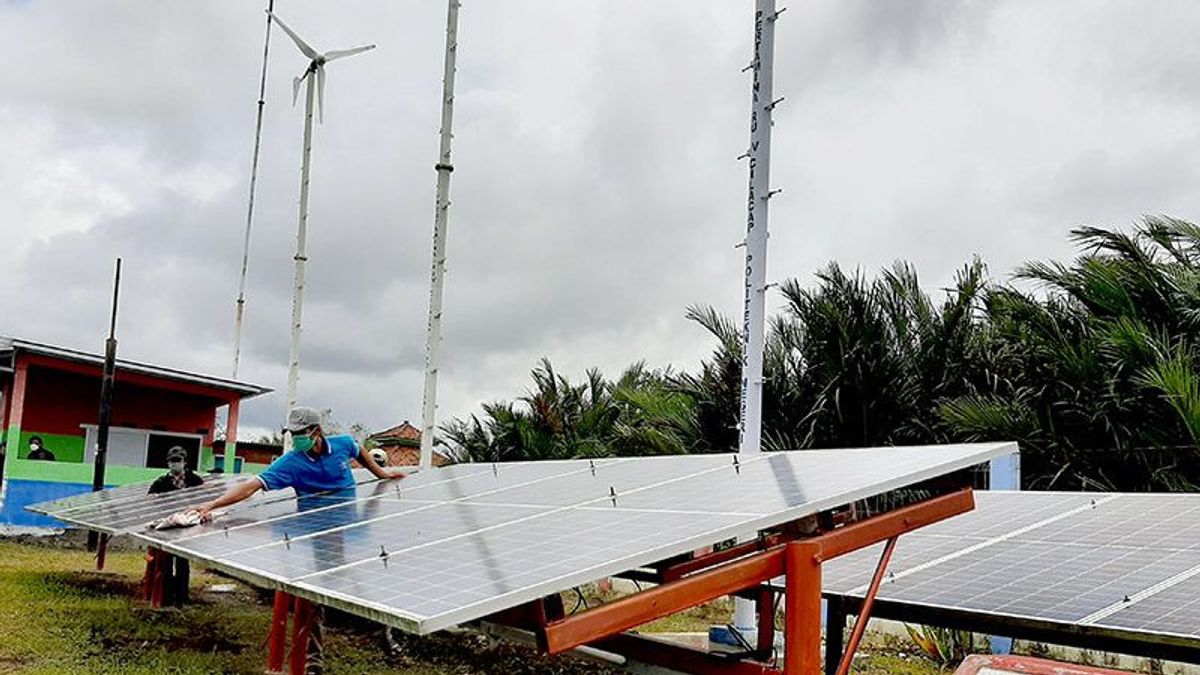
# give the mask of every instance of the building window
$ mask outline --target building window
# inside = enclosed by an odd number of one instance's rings
[[[167,468],[166,455],[169,449],[176,445],[182,446],[188,453],[188,467],[197,470],[199,460],[202,437],[195,434],[179,434],[124,427],[110,427],[106,464],[150,468]],[[82,425],[85,430],[85,462],[93,462],[98,441],[98,428],[94,425]]]

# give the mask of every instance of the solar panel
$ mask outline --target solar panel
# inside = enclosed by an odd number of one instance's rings
[[[1099,625],[1163,634],[1200,638],[1200,570],[1195,568],[1186,572],[1186,577],[1160,589],[1149,589],[1145,597],[1132,597],[1113,613],[1095,621]]]
[[[1096,496],[1079,493],[1012,493],[983,491],[975,493],[976,509],[969,513],[931,525],[906,535],[898,540],[889,568],[893,582],[897,573],[904,576],[911,570],[942,562],[944,556],[960,555],[963,550],[999,537],[1008,537],[1077,509],[1090,507]],[[871,577],[883,549],[882,543],[830,561],[822,571],[825,592],[848,594],[859,593]]]
[[[459,465],[415,474],[403,481],[366,482],[347,494],[236,506],[225,516],[201,527],[161,532],[134,531],[133,521],[166,515],[161,508],[194,503],[184,494],[171,501],[134,500],[117,509],[94,508],[86,513],[108,528],[122,528],[157,546],[255,583],[271,586],[423,634],[477,618],[611,574],[638,567],[737,535],[776,525],[846,503],[959,470],[1015,451],[1015,444],[984,444],[772,453],[750,456],[712,455]]]
[[[205,503],[224,493],[234,482],[254,479],[248,475],[230,474],[205,475],[203,485],[154,495],[147,494],[151,482],[136,483],[101,491],[84,493],[64,499],[27,505],[28,510],[110,534],[122,534],[141,529],[149,521]],[[294,500],[294,494],[287,492],[256,495],[249,504],[259,506],[283,500]],[[354,470],[356,483],[360,485],[376,479],[365,469]]]
[[[901,537],[878,596],[882,600],[1017,619],[1043,620],[1068,625],[1088,625],[1162,635],[1200,638],[1200,494],[1033,493],[977,492],[977,510]],[[826,594],[863,596],[882,547],[876,546],[826,564],[824,579]]]
[[[82,493],[58,500],[30,505],[26,507],[28,510],[46,515],[58,517],[70,513],[84,513],[88,510],[108,505],[114,506],[144,502],[151,482],[141,482],[98,491]],[[228,484],[230,476],[223,474],[204,476],[206,485]]]

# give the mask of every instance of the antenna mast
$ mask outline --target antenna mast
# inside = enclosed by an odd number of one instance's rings
[[[234,353],[232,367],[232,379],[237,380],[240,361],[240,353],[245,297],[245,291],[256,187],[258,162],[260,153],[263,118],[265,102],[265,85],[267,70],[270,32],[274,0],[268,0],[266,27],[255,128],[255,136],[250,176],[248,204],[238,291],[235,313],[234,344]],[[226,439],[227,444],[231,441]]]
[[[111,310],[110,331],[105,342],[105,356],[103,365],[97,429],[97,441],[93,461],[93,478],[92,487],[93,491],[104,490],[110,426],[117,345],[115,334],[117,319],[121,269],[121,258],[117,257],[116,261]],[[95,551],[102,540],[99,532],[89,530],[87,545],[89,551]]]
[[[275,0],[268,0],[265,36],[255,128],[255,133],[250,176],[248,203],[237,297],[235,303],[235,317],[232,370],[231,379],[236,380],[239,373],[241,342],[245,302],[245,292],[257,178],[257,169],[259,161],[265,100],[265,90],[273,5]],[[237,435],[237,404],[231,404],[227,415],[224,455],[230,458],[236,457]],[[233,466],[232,458],[229,465]]]
[[[436,415],[437,384],[440,352],[442,312],[450,181],[453,166],[451,162],[451,149],[457,46],[457,29],[460,0],[449,0],[448,5],[439,152],[435,168],[437,175],[435,218],[432,258],[432,272],[427,337],[426,363],[424,383],[420,463],[421,468],[431,468]]]
[[[763,360],[765,341],[765,313],[769,199],[776,193],[770,189],[770,155],[773,108],[783,99],[773,99],[773,68],[775,23],[782,10],[776,11],[776,0],[756,0],[754,19],[753,61],[746,69],[753,72],[750,124],[750,147],[742,157],[747,158],[749,178],[745,245],[743,334],[739,453],[756,454],[761,451],[762,403],[764,385]],[[755,633],[755,602],[735,597],[734,628],[744,634]]]
[[[753,74],[750,126],[750,147],[743,157],[748,158],[749,165],[748,212],[744,245],[746,250],[744,286],[743,339],[739,453],[758,453],[761,448],[761,419],[763,383],[763,357],[765,341],[765,320],[766,272],[768,233],[768,200],[777,192],[771,190],[769,180],[772,119],[773,108],[783,99],[773,100],[773,66],[775,23],[778,16],[775,0],[756,0],[753,61],[748,68]]]

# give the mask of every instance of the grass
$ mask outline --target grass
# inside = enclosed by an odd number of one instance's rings
[[[0,670],[27,673],[163,673],[249,672],[263,667],[258,645],[268,626],[269,618],[255,602],[198,603],[184,610],[152,610],[135,600],[144,561],[140,552],[110,553],[106,572],[94,572],[94,559],[85,552],[0,542],[0,633],[6,637],[0,644]],[[209,576],[196,574],[198,585],[215,581]]]
[[[192,569],[192,604],[183,609],[152,609],[140,600],[140,583],[145,564],[140,551],[110,551],[104,572],[96,572],[92,554],[48,542],[32,544],[0,539],[0,673],[35,675],[59,673],[141,675],[160,674],[263,673],[271,609],[256,591],[237,583],[233,593],[204,592],[206,585],[231,583],[227,579]],[[472,636],[401,636],[402,655],[391,655],[382,648],[379,627],[364,621],[331,614],[327,639],[327,673],[387,673],[402,675],[460,675],[464,673],[500,673],[518,675],[600,675],[616,671],[573,659],[540,656],[523,647],[499,644]],[[926,659],[903,655],[891,646],[872,650],[856,663],[855,675],[927,675],[943,672]],[[712,624],[728,622],[731,610],[728,600],[720,600],[650,624],[640,629],[649,632],[702,632]],[[568,610],[575,606],[576,594],[563,595]],[[588,591],[589,604],[608,598]]]

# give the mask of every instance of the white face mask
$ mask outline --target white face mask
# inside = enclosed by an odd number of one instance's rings
[[[40,445],[36,443],[31,443],[29,447],[31,452],[34,451],[38,450],[40,447]]]
[[[186,463],[182,462],[173,461],[168,463],[168,468],[170,472],[178,474],[183,472],[185,468],[185,464]]]

